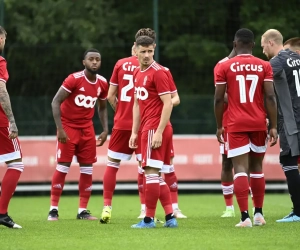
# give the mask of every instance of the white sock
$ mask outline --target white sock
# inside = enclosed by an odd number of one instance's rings
[[[226,206],[226,209],[229,208],[234,210],[234,206],[232,205],[230,206]]]
[[[58,206],[50,206],[50,211],[54,209],[58,210]]]
[[[79,214],[83,211],[88,210],[85,208],[79,208],[78,210],[78,214]]]
[[[145,204],[141,204],[141,210],[145,210],[144,211],[146,210],[146,205]]]
[[[179,209],[178,204],[179,203],[173,203],[172,206],[173,210],[178,209]]]

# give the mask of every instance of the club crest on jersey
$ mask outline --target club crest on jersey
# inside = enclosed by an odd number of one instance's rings
[[[101,88],[99,87],[98,86],[97,92],[97,96],[99,96],[101,92]]]
[[[145,76],[143,83],[144,87],[146,84],[147,80],[147,76]]]

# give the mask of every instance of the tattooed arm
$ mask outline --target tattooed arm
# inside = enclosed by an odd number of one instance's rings
[[[18,130],[15,121],[11,106],[11,104],[8,92],[6,88],[6,83],[0,80],[0,104],[9,121],[10,125],[9,130],[9,138],[12,139],[16,138],[18,135]]]
[[[103,130],[103,132],[99,135],[98,139],[99,143],[95,144],[98,146],[102,146],[106,140],[107,139],[108,131],[108,123],[107,106],[107,100],[104,100],[98,99],[98,114]]]
[[[118,102],[117,97],[118,90],[118,86],[110,84],[108,94],[107,99],[111,106],[114,111],[116,110],[117,102]]]
[[[57,135],[58,141],[62,143],[66,143],[67,138],[68,138],[62,126],[60,106],[65,99],[69,96],[69,92],[68,92],[64,89],[61,87],[58,91],[53,99],[51,104],[52,108],[52,111],[55,122],[57,129]]]

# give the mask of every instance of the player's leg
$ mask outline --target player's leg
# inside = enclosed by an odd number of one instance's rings
[[[56,169],[52,177],[51,188],[50,204],[50,208],[48,216],[48,221],[54,221],[58,220],[59,215],[58,214],[58,207],[61,195],[64,187],[65,181],[66,176],[69,171],[70,166],[72,161],[72,159],[75,153],[75,147],[78,142],[78,138],[80,135],[80,130],[71,128],[64,125],[64,129],[67,134],[69,138],[66,143],[62,143],[57,141],[56,155],[56,159],[57,163]]]
[[[119,169],[121,160],[127,161],[130,160],[133,152],[133,150],[129,148],[128,144],[129,138],[130,140],[131,131],[123,130],[119,130],[113,129],[110,139],[108,149],[108,156],[107,165],[104,173],[103,180],[103,197],[104,199],[103,208],[100,220],[101,223],[107,223],[111,220],[112,204],[112,200],[115,189],[116,183],[116,179],[117,173]]]
[[[227,157],[228,144],[227,139],[227,134],[226,127],[224,131],[223,138],[225,143],[224,144],[220,144],[220,152],[222,156],[222,164],[221,179],[221,183],[222,191],[225,202],[226,208],[222,216],[220,217],[235,217],[235,215],[233,203],[233,173],[232,169],[233,169],[232,163],[230,158]]]
[[[22,162],[22,157],[20,145],[18,138],[12,139],[12,140],[8,138],[9,132],[8,128],[4,127],[0,129],[0,143],[1,141],[0,150],[0,162],[6,162],[7,166],[7,170],[2,179],[1,184],[0,210],[0,224],[10,228],[15,228],[17,229],[22,227],[14,222],[12,218],[8,214],[8,209],[10,201],[15,191],[20,176],[24,169],[24,165]]]
[[[174,153],[173,146],[172,144],[171,154],[170,165],[164,165],[161,171],[161,173],[164,173],[164,177],[165,181],[169,188],[170,189],[171,197],[173,211],[175,218],[187,218],[187,216],[185,216],[179,208],[178,201],[178,180],[175,172],[174,163],[173,165]]]
[[[140,215],[137,217],[141,219],[145,217],[146,206],[145,203],[144,185],[145,180],[144,171],[142,167],[141,166],[141,161],[138,161],[138,188],[140,203],[141,206]]]
[[[97,162],[96,151],[96,142],[94,129],[93,125],[87,128],[81,129],[81,136],[77,145],[75,153],[80,167],[79,190],[79,204],[77,216],[77,219],[93,220],[97,220],[97,218],[91,215],[90,211],[87,209],[89,200],[91,196],[92,190],[92,183],[93,163]]]
[[[280,157],[280,161],[281,165],[286,177],[288,188],[293,205],[293,211],[288,215],[283,218],[284,219],[277,220],[277,222],[300,222],[300,178],[298,170],[298,156],[291,156],[291,152],[290,151],[288,155],[281,155]]]
[[[232,159],[232,162],[235,174],[234,177],[234,188],[235,194],[240,210],[241,214],[241,218],[240,222],[235,227],[252,227],[252,223],[249,216],[248,209],[248,195],[249,191],[248,172],[248,154],[250,151],[250,141],[247,133],[228,133],[228,144],[229,148],[228,153],[228,157]]]
[[[263,216],[263,205],[265,193],[265,180],[263,170],[263,161],[264,157],[267,147],[267,131],[258,131],[250,133],[250,147],[251,151],[249,155],[249,162],[250,184],[251,190],[254,207],[253,225],[260,226],[265,225],[266,222]]]
[[[140,203],[141,207],[140,214],[138,217],[138,218],[143,219],[145,216],[146,209],[145,200],[145,194],[144,190],[145,186],[145,179],[144,170],[142,166],[141,159],[141,133],[139,130],[138,137],[138,147],[135,151],[136,157],[137,162],[138,160],[138,176],[137,180],[138,184],[138,188]]]
[[[173,207],[172,194],[171,188],[175,188],[170,186],[170,182],[174,187],[176,184],[176,190],[172,190],[177,192],[177,178],[175,174],[175,179],[166,183],[164,179],[160,175],[160,194],[159,199],[164,209],[165,213],[165,217],[166,223],[165,221],[164,227],[176,227],[178,226]],[[162,145],[160,149],[160,154],[162,155],[152,156],[158,159],[162,157],[163,161],[163,165],[159,173],[164,173],[164,177],[174,171],[174,169],[171,165],[171,159],[174,156],[173,151],[173,141],[172,143],[173,130],[171,126],[167,126],[163,134],[163,141]],[[178,199],[176,195],[176,202],[178,205]]]
[[[143,220],[136,224],[132,225],[132,228],[151,228],[155,227],[154,217],[155,217],[156,208],[158,199],[163,199],[162,195],[168,196],[168,214],[166,215],[166,219],[173,219],[173,215],[171,200],[170,195],[170,191],[166,185],[167,190],[164,190],[161,195],[160,180],[159,172],[164,162],[164,158],[167,152],[165,147],[164,147],[171,138],[171,134],[166,127],[163,134],[163,142],[161,147],[153,150],[151,146],[153,136],[155,131],[151,130],[142,132],[141,139],[142,165],[145,171],[145,185],[144,190],[145,194],[146,214]],[[165,203],[164,208],[167,207]]]

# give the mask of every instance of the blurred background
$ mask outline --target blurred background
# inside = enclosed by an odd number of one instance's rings
[[[109,80],[115,63],[120,58],[129,56],[136,31],[143,27],[154,28],[158,34],[156,57],[157,61],[170,69],[176,82],[181,99],[181,105],[173,110],[172,119],[175,134],[215,134],[215,124],[213,110],[213,96],[214,92],[213,75],[214,65],[221,59],[228,55],[232,48],[232,43],[235,32],[242,27],[250,28],[256,36],[255,56],[265,59],[260,46],[260,36],[270,27],[281,31],[285,40],[299,35],[299,25],[297,20],[300,15],[299,0],[289,0],[285,2],[278,0],[266,0],[262,1],[252,0],[184,0],[150,0],[146,1],[100,0],[0,0],[0,25],[4,27],[8,34],[4,56],[7,60],[10,77],[8,87],[20,135],[55,135],[55,126],[52,116],[50,104],[56,92],[68,74],[82,69],[82,56],[85,50],[92,47],[97,48],[102,53],[102,63],[100,74]],[[98,120],[95,120],[97,134],[101,131]],[[112,127],[112,111],[109,106],[110,128]]]

